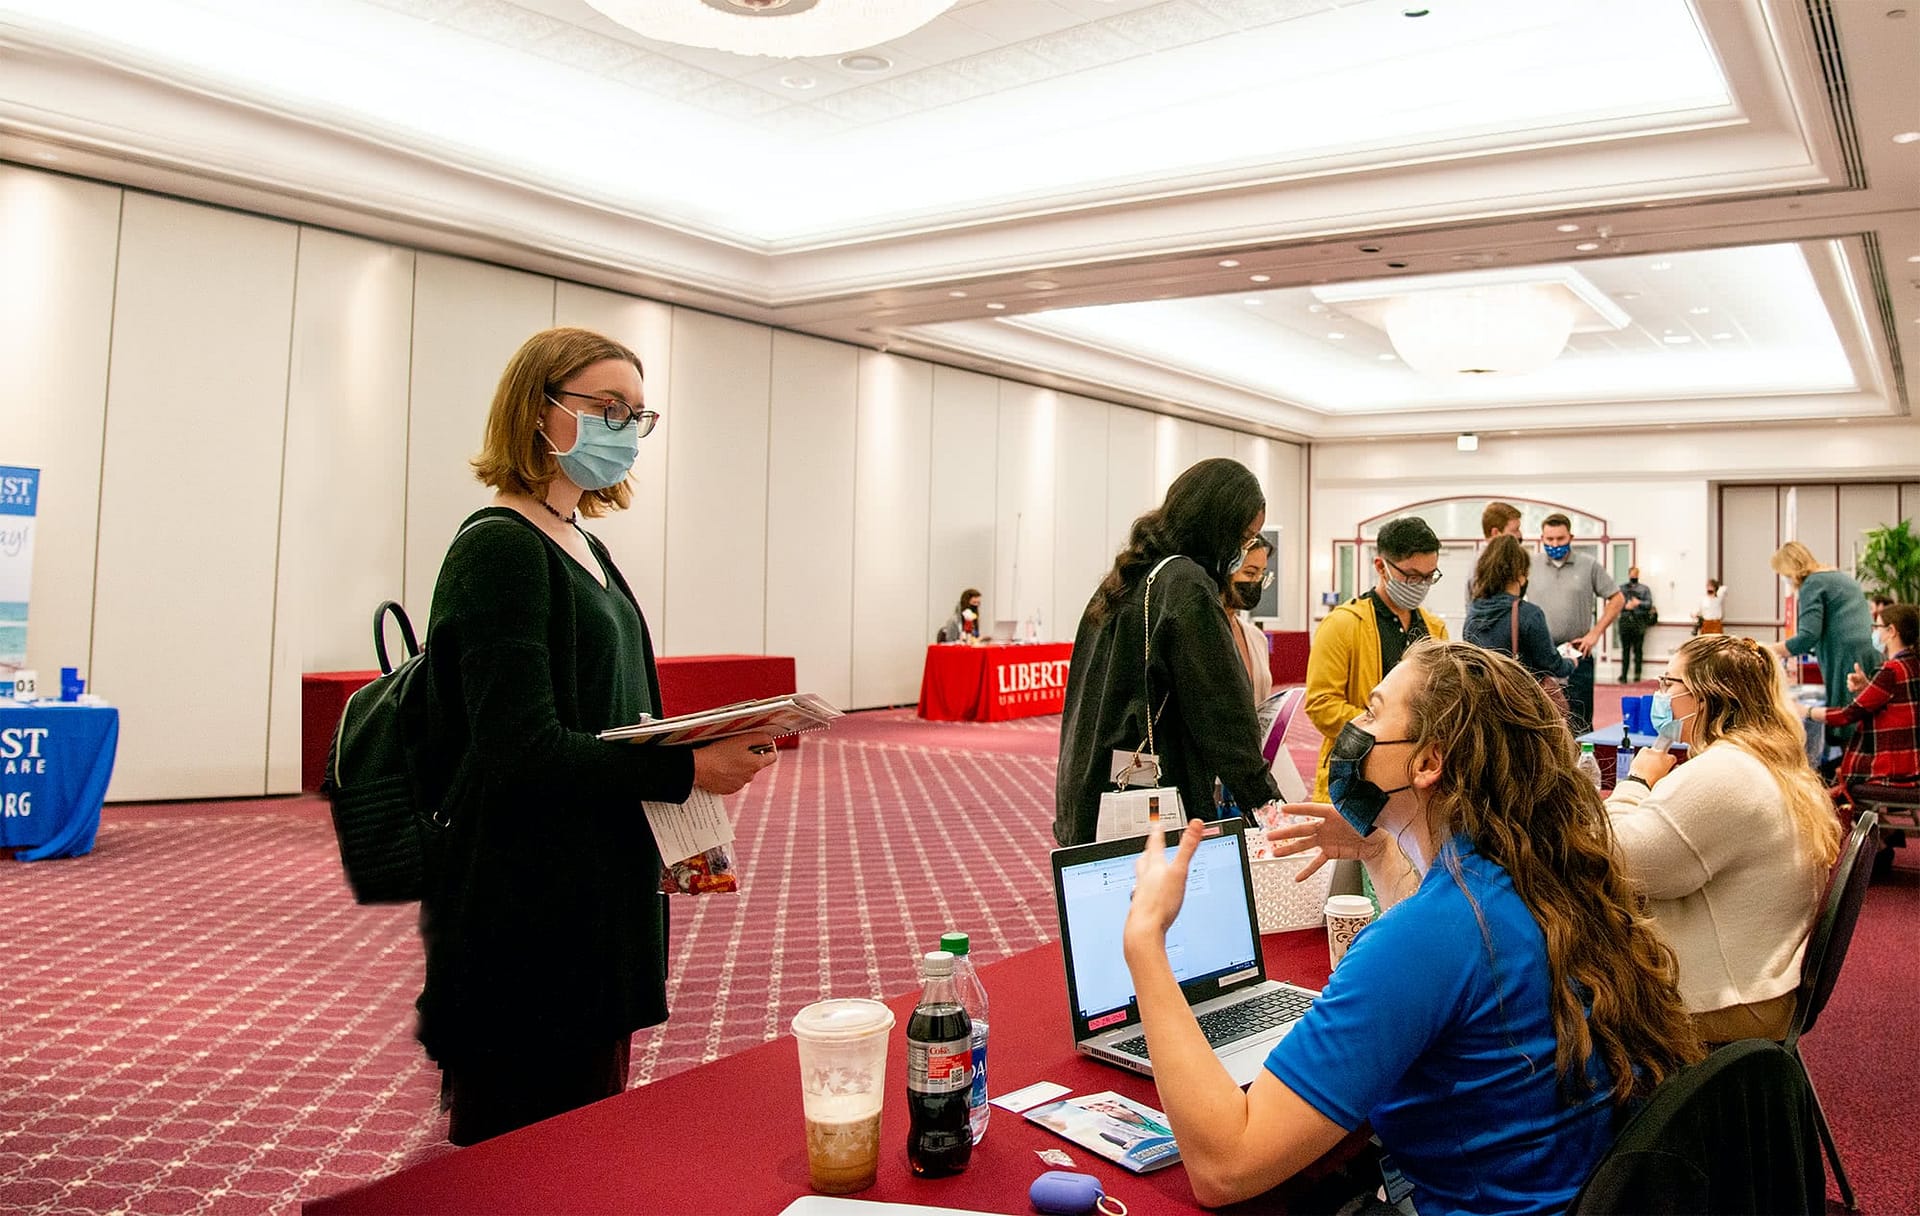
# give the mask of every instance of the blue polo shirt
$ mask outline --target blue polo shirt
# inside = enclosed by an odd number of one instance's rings
[[[1318,1001],[1267,1059],[1267,1068],[1300,1097],[1345,1130],[1367,1121],[1413,1188],[1413,1203],[1421,1215],[1563,1212],[1611,1143],[1616,1129],[1604,1065],[1590,1057],[1587,1072],[1596,1087],[1570,1105],[1563,1099],[1557,1074],[1544,936],[1504,871],[1457,838],[1444,848],[1415,894],[1391,909],[1357,936]],[[1445,864],[1449,852],[1458,860],[1466,891]]]

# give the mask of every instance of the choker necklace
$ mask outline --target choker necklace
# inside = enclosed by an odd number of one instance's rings
[[[578,515],[577,509],[569,515],[563,515],[542,498],[534,500],[551,515],[563,523],[577,527]]]

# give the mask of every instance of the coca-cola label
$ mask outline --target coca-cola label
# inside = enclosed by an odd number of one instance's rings
[[[948,1041],[923,1042],[908,1040],[908,1086],[911,1091],[928,1094],[963,1093],[971,1089],[973,1044],[970,1036]]]

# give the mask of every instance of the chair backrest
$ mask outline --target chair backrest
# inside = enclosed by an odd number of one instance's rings
[[[1260,708],[1257,718],[1267,725],[1262,735],[1262,751],[1270,772],[1286,801],[1304,801],[1309,797],[1310,788],[1301,775],[1287,747],[1286,738],[1304,700],[1304,688],[1294,687],[1273,694]]]
[[[1792,1050],[1801,1034],[1811,1029],[1836,984],[1870,883],[1873,855],[1878,843],[1878,818],[1872,811],[1861,812],[1838,858],[1805,950],[1793,1019],[1782,1045]]]
[[[1751,1039],[1732,1043],[1665,1081],[1623,1130],[1570,1205],[1569,1216],[1611,1216],[1618,1213],[1822,1213],[1825,1208],[1825,1171],[1818,1138],[1814,1101],[1802,1070],[1788,1052],[1772,1041]]]

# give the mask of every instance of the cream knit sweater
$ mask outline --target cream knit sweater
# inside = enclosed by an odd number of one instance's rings
[[[1658,931],[1678,957],[1680,994],[1689,1013],[1702,1013],[1767,1000],[1790,992],[1798,985],[1804,947],[1826,876],[1818,861],[1801,848],[1779,786],[1763,763],[1734,743],[1721,740],[1672,770],[1652,791],[1638,781],[1623,781],[1608,800],[1617,851],[1633,884],[1646,895]]]

